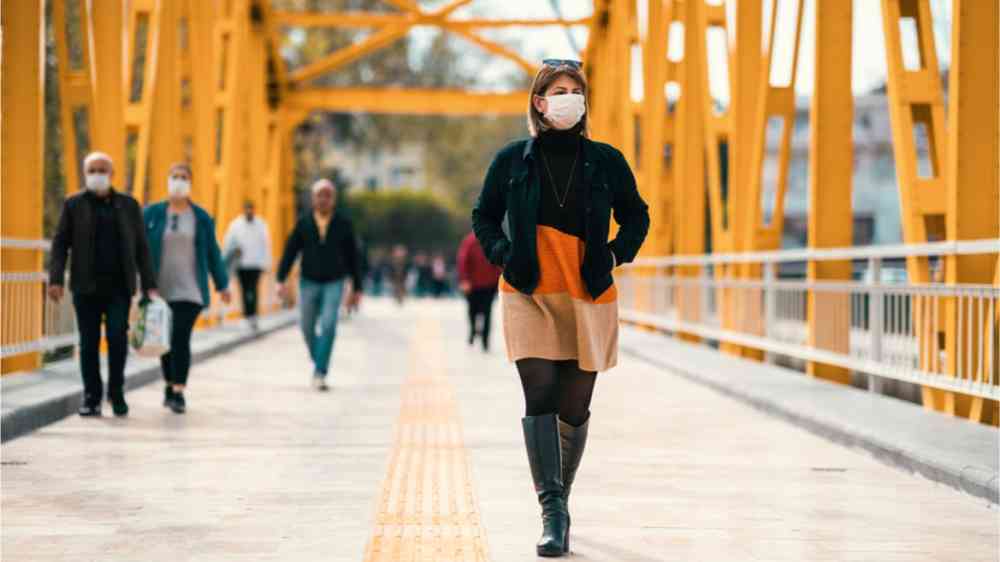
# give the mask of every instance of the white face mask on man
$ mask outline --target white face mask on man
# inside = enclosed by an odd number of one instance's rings
[[[556,129],[565,130],[572,128],[580,121],[586,111],[585,100],[583,94],[576,94],[568,93],[566,94],[554,95],[545,97],[547,104],[547,110],[544,115],[549,124]]]
[[[170,197],[177,198],[183,198],[189,196],[191,187],[190,180],[183,178],[168,177],[168,193]]]
[[[110,175],[105,173],[87,173],[85,179],[85,183],[88,190],[94,192],[101,194],[107,192],[110,187]]]

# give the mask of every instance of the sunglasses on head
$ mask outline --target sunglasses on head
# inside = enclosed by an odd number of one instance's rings
[[[568,59],[545,59],[541,62],[546,66],[553,67],[568,66],[576,70],[580,70],[584,64],[580,61]]]

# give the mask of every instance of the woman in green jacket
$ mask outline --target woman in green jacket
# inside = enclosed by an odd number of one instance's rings
[[[165,384],[164,406],[179,414],[186,412],[185,390],[191,361],[190,343],[194,325],[201,311],[211,303],[208,281],[210,275],[224,303],[229,303],[228,276],[216,237],[215,223],[209,214],[190,200],[192,170],[187,164],[179,163],[171,166],[168,172],[168,200],[150,206],[143,212],[152,262],[160,288],[160,294],[172,310],[171,350],[160,358]]]
[[[536,551],[541,556],[560,556],[569,551],[569,517],[567,500],[585,445],[596,374],[616,365],[618,341],[617,294],[612,275],[613,268],[634,259],[649,229],[648,207],[638,194],[633,174],[621,153],[612,146],[590,140],[587,125],[587,82],[579,61],[546,60],[533,81],[528,108],[530,138],[511,143],[497,154],[486,175],[483,189],[472,213],[473,228],[490,262],[504,268],[500,289],[507,354],[517,367],[525,396],[525,414],[522,425],[532,475],[542,512],[543,532]],[[616,237],[608,243],[611,216],[620,226]],[[509,236],[501,226],[506,218]]]

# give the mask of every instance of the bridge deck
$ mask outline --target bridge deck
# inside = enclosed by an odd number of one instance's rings
[[[2,555],[9,560],[342,560],[532,560],[538,518],[520,433],[521,397],[516,377],[498,349],[488,356],[465,346],[463,312],[458,303],[410,303],[402,309],[373,299],[361,315],[343,324],[334,359],[333,392],[319,395],[308,388],[309,367],[297,331],[287,330],[193,368],[188,415],[175,416],[161,408],[159,384],[129,393],[133,413],[127,421],[69,419],[3,445]],[[625,357],[617,369],[600,377],[595,398],[591,437],[573,499],[575,559],[640,562],[666,560],[782,560],[975,561],[998,560],[998,514],[981,501],[895,470],[642,361]]]

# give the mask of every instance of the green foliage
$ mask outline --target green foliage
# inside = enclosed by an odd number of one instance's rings
[[[452,253],[460,240],[470,228],[468,213],[461,211],[447,201],[426,191],[399,190],[390,192],[357,191],[347,195],[344,203],[359,235],[363,237],[371,248],[388,248],[397,243],[406,245],[412,250]]]

